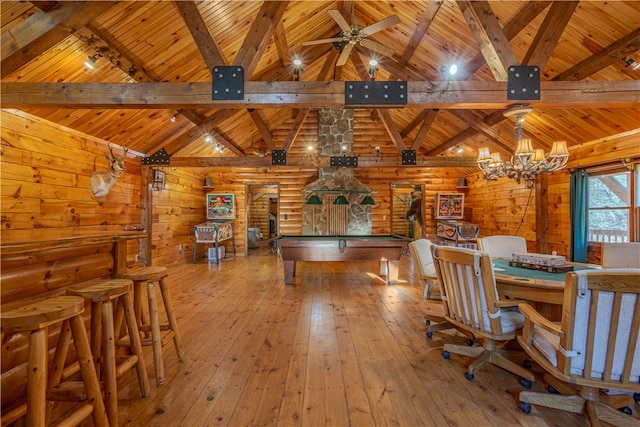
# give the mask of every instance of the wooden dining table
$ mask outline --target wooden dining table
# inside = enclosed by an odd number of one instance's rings
[[[554,273],[511,266],[508,259],[493,258],[494,273],[498,292],[501,297],[506,297],[525,300],[535,307],[538,312],[551,320],[560,320],[564,291],[566,272],[560,273]],[[575,264],[573,269],[577,271],[585,269],[598,268],[597,266]]]

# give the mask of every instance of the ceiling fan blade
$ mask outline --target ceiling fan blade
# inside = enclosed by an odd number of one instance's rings
[[[302,46],[316,45],[319,44],[330,43],[342,41],[342,37],[337,37],[333,38],[307,41],[301,43]]]
[[[345,32],[350,33],[352,30],[350,25],[349,24],[338,10],[334,10],[332,9],[333,10],[328,10],[328,12],[333,19],[334,19],[344,33]]]
[[[393,15],[378,22],[363,28],[360,32],[367,35],[370,35],[390,27],[399,23],[400,21],[397,15]]]
[[[355,44],[349,43],[344,46],[344,47],[337,61],[336,66],[341,66],[345,65],[352,50]]]
[[[370,49],[374,51],[390,57],[395,53],[395,50],[379,43],[368,39],[361,39],[360,44],[364,47]]]

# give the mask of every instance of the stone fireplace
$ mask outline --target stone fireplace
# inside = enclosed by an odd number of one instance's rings
[[[303,221],[302,233],[306,235],[370,235],[372,230],[371,205],[360,205],[361,201],[371,192],[370,188],[362,183],[353,176],[353,168],[345,167],[319,168],[319,178],[302,189],[303,209]],[[354,109],[320,109],[318,115],[318,152],[320,156],[353,156],[353,133]],[[314,193],[323,201],[322,205],[314,205],[305,203]],[[346,205],[334,205],[334,200],[342,194],[350,203]]]

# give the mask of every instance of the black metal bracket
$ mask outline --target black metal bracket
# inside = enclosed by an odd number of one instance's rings
[[[379,104],[388,105],[407,105],[407,81],[384,81],[380,82],[374,81],[345,81],[345,105]]]
[[[416,155],[416,150],[402,150],[402,165],[415,165],[417,164]]]
[[[272,165],[286,165],[286,150],[272,150]]]
[[[511,66],[508,68],[507,95],[507,100],[540,100],[540,69],[536,66]]]
[[[244,68],[240,66],[217,66],[212,69],[213,82],[212,80],[212,100],[240,100],[244,99]]]
[[[156,152],[150,156],[142,157],[141,162],[142,165],[170,165],[170,156],[163,147]]]
[[[340,156],[335,156],[330,158],[330,166],[335,167],[358,167],[358,157]]]

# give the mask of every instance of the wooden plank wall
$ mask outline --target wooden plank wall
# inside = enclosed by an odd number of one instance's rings
[[[131,226],[140,226],[141,170],[139,157],[126,158],[126,171],[105,197],[95,197],[91,190],[90,182],[92,171],[107,168],[107,162],[102,155],[108,151],[107,142],[58,125],[17,110],[2,110],[0,114],[2,137],[2,167],[0,172],[2,221],[0,226],[2,242],[46,240],[64,237],[106,234],[120,232]],[[164,191],[153,191],[153,206],[152,264],[159,265],[181,262],[191,257],[194,225],[205,221],[205,193],[202,188],[205,177],[189,170],[163,167],[166,173],[166,185]],[[128,260],[133,263],[140,248],[133,242],[128,247]],[[116,147],[115,154],[121,153]]]

